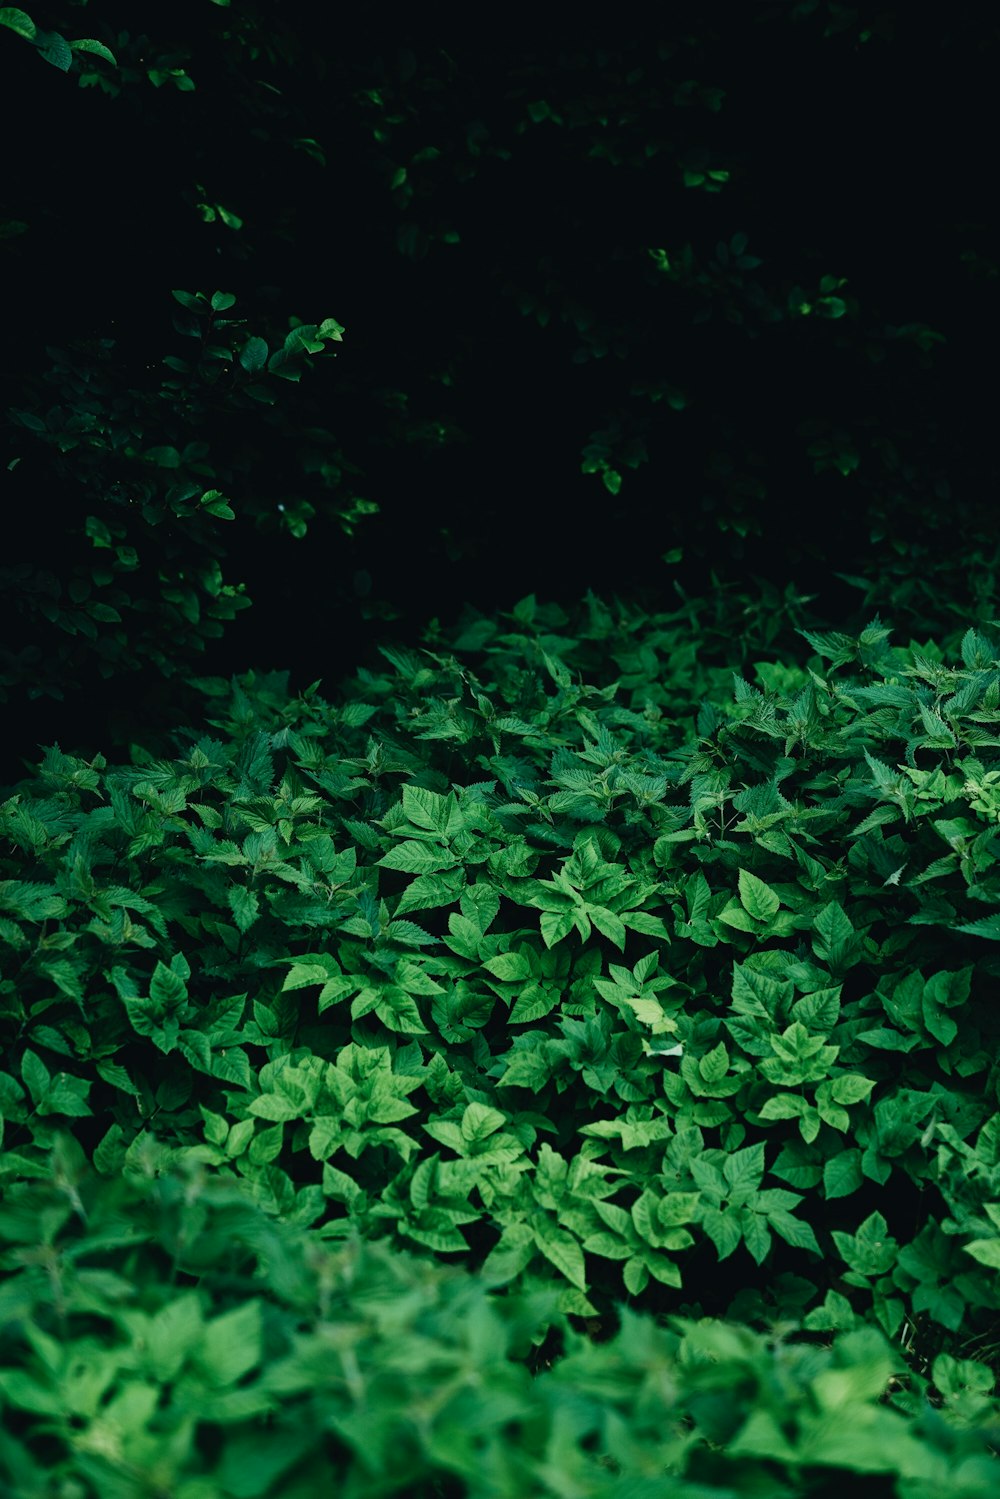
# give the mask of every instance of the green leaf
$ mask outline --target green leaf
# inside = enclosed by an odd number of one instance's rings
[[[4,26],[32,41],[36,35],[36,25],[27,14],[20,9],[4,7],[0,9],[0,25]]]
[[[229,1135],[229,1125],[224,1117],[213,1112],[199,1104],[199,1110],[205,1125],[205,1137],[212,1145],[223,1145]]]
[[[227,898],[239,931],[244,934],[260,916],[260,903],[256,892],[241,885],[232,885],[227,892]]]
[[[741,869],[738,878],[740,902],[748,914],[756,920],[770,922],[780,907],[780,900],[776,893],[761,879],[749,871]]]
[[[758,1458],[769,1461],[794,1465],[797,1461],[796,1451],[782,1431],[774,1414],[761,1406],[753,1409],[735,1439],[727,1443],[727,1452],[738,1460],[742,1457]]]
[[[72,63],[72,51],[67,39],[60,34],[55,32],[45,33],[37,30],[35,38],[35,43],[43,59],[61,71],[69,71]]]
[[[447,828],[453,811],[458,811],[453,797],[447,797],[420,786],[404,785],[402,789],[402,804],[404,812],[411,823],[420,828],[431,831],[444,832]]]
[[[473,1101],[466,1107],[461,1123],[461,1132],[463,1140],[468,1144],[476,1143],[485,1139],[507,1123],[507,1116],[498,1110]]]
[[[617,946],[621,952],[625,950],[626,932],[625,926],[621,918],[605,907],[588,904],[587,912],[594,926],[600,932]]]
[[[21,1075],[36,1108],[49,1090],[51,1080],[49,1072],[42,1061],[31,1051],[26,1049],[22,1058]]]
[[[207,1380],[217,1388],[233,1385],[260,1362],[263,1354],[263,1329],[262,1304],[259,1299],[253,1299],[215,1318],[205,1327],[202,1344],[197,1360]]]
[[[325,1161],[340,1148],[345,1131],[344,1123],[340,1118],[323,1116],[315,1120],[309,1135],[308,1146],[312,1159]]]
[[[741,1240],[741,1229],[737,1213],[732,1211],[724,1212],[712,1207],[704,1212],[701,1220],[703,1228],[716,1247],[718,1258],[720,1262],[730,1256],[737,1248]]]
[[[800,1095],[792,1094],[779,1094],[767,1099],[760,1111],[760,1118],[768,1120],[779,1120],[801,1117],[811,1112],[811,1106],[805,1098]]]
[[[842,1074],[832,1079],[831,1096],[839,1105],[850,1106],[859,1102],[868,1097],[874,1085],[874,1081],[857,1074]]]
[[[214,517],[228,520],[235,519],[235,513],[219,490],[211,488],[203,493],[200,500],[201,507]]]
[[[831,1157],[825,1164],[823,1171],[824,1194],[827,1199],[849,1196],[863,1185],[863,1176],[861,1168],[861,1151],[855,1148],[848,1148]]]
[[[378,866],[406,873],[417,874],[438,873],[451,868],[458,862],[456,858],[445,851],[417,841],[404,841],[393,848],[376,862]]]
[[[509,1023],[513,1025],[527,1024],[546,1017],[559,1003],[559,992],[556,986],[533,983],[529,983],[521,991],[509,1015]]]
[[[176,972],[161,961],[158,961],[150,981],[149,994],[152,1001],[169,1009],[173,1009],[184,1003],[187,997],[187,989],[183,978]]]
[[[796,1248],[809,1250],[818,1256],[822,1253],[811,1224],[797,1218],[789,1211],[778,1209],[767,1213],[767,1223],[788,1243]]]
[[[760,1142],[754,1145],[728,1155],[723,1163],[723,1174],[727,1183],[734,1189],[757,1186],[763,1177],[764,1167],[764,1143]]]
[[[725,1076],[729,1069],[729,1057],[724,1043],[720,1042],[715,1048],[700,1059],[698,1066],[701,1077],[705,1082],[710,1084],[719,1082]]]
[[[540,922],[540,929],[543,941],[547,949],[550,949],[566,938],[574,928],[574,922],[573,915],[569,912],[544,911],[541,915]]]
[[[1000,1237],[990,1239],[979,1239],[971,1241],[963,1246],[964,1250],[980,1263],[992,1269],[1000,1270]]]
[[[587,1288],[587,1284],[583,1251],[579,1242],[566,1232],[549,1230],[535,1233],[535,1241],[540,1252],[578,1289],[585,1292]]]
[[[486,1286],[495,1287],[506,1285],[520,1275],[530,1262],[535,1252],[535,1238],[530,1228],[524,1223],[515,1223],[504,1230],[499,1240],[488,1254],[480,1272],[481,1278]]]
[[[756,1213],[747,1212],[743,1222],[743,1238],[749,1252],[757,1265],[762,1264],[771,1247],[771,1236],[764,1217]]]
[[[483,965],[490,973],[503,982],[519,982],[531,978],[531,970],[527,960],[523,955],[512,953],[500,953],[486,960]]]
[[[629,1244],[612,1234],[603,1230],[588,1236],[584,1242],[583,1248],[586,1253],[616,1260],[628,1259],[632,1252]]]
[[[266,364],[269,351],[267,342],[263,338],[256,336],[251,336],[246,342],[239,354],[239,361],[242,367],[249,373],[254,374],[259,372]]]
[[[171,294],[186,310],[199,314],[205,314],[208,310],[207,301],[202,293],[193,294],[182,290],[172,290]]]
[[[657,1213],[660,1226],[668,1228],[691,1223],[695,1220],[701,1195],[694,1192],[679,1192],[670,1192],[659,1202]]]
[[[116,57],[104,44],[96,40],[88,38],[71,40],[70,46],[73,51],[93,54],[99,56],[116,67],[118,66]]]
[[[396,919],[390,922],[385,930],[385,935],[391,940],[407,947],[417,947],[437,944],[437,939],[417,924],[409,921]]]
[[[284,1095],[275,1093],[266,1093],[255,1099],[248,1105],[248,1112],[257,1117],[273,1122],[283,1123],[302,1118],[303,1107]]]
[[[330,957],[323,961],[295,962],[287,974],[282,985],[282,992],[323,984],[332,976],[337,976],[336,960]],[[352,990],[358,986],[352,981],[351,986]]]
[[[253,1137],[255,1128],[253,1119],[244,1119],[232,1125],[225,1143],[225,1148],[227,1156],[234,1158],[242,1154]]]
[[[143,1338],[149,1363],[156,1378],[169,1381],[176,1378],[187,1357],[198,1349],[202,1341],[204,1328],[198,1291],[183,1292],[162,1307],[148,1322]]]
[[[174,469],[178,468],[181,462],[180,455],[176,447],[167,445],[150,447],[143,452],[144,460],[163,468]]]
[[[649,1283],[649,1271],[643,1259],[636,1257],[631,1257],[623,1268],[623,1278],[626,1288],[631,1295],[640,1295]]]

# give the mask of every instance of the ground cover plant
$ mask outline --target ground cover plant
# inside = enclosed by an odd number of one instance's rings
[[[0,10],[0,98],[10,140],[0,230],[8,296],[0,468],[9,490],[0,583],[0,1499],[452,1499],[684,1499],[993,1496],[1000,1472],[1000,1128],[997,1016],[1000,633],[992,407],[981,356],[1000,273],[979,207],[999,25],[974,16],[822,0],[669,6],[642,31],[601,26],[463,27],[312,8],[306,22],[255,0],[147,7],[56,0]]]
[[[865,1493],[986,1495],[995,1491],[1000,1412],[993,1392],[1000,1323],[1000,1130],[995,1006],[1000,621],[897,644],[878,616],[855,634],[799,626],[792,591],[741,636],[718,598],[656,612],[590,595],[571,611],[527,596],[507,614],[428,629],[422,650],[389,647],[333,702],[277,673],[198,681],[204,720],[173,731],[169,755],[134,747],[129,765],[49,749],[0,807],[3,1244],[0,1476],[17,1495],[305,1496],[333,1477],[344,1494],[619,1495],[826,1494],[849,1478]],[[760,646],[782,626],[783,660]]]

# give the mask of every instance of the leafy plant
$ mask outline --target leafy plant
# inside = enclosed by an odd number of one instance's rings
[[[77,492],[78,520],[71,529],[89,549],[62,578],[57,567],[18,562],[1,572],[8,605],[18,617],[21,637],[5,649],[0,692],[32,677],[32,693],[59,696],[89,655],[103,678],[152,666],[169,678],[190,663],[238,612],[250,605],[242,584],[225,580],[221,566],[227,551],[215,522],[236,520],[231,498],[260,534],[302,536],[317,507],[307,496],[310,490],[349,536],[360,519],[378,508],[371,501],[345,495],[347,462],[325,429],[303,425],[302,404],[279,403],[279,394],[342,338],[343,328],[333,317],[312,325],[293,317],[285,335],[249,333],[230,293],[203,294],[177,290],[175,332],[196,341],[189,360],[167,354],[158,383],[127,388],[114,364],[115,341],[107,338],[88,351],[49,350],[54,366],[10,417],[33,446],[45,445],[51,478]],[[293,428],[299,468],[278,504],[259,478],[273,465],[266,453],[289,446]]]
[[[665,619],[637,622],[592,598],[572,634],[561,611],[522,600],[505,630],[482,620],[444,650],[384,651],[391,671],[360,674],[353,699],[332,707],[315,690],[290,700],[283,676],[203,683],[211,732],[177,731],[175,758],[112,768],[49,749],[34,781],[16,787],[0,815],[12,853],[0,900],[13,969],[4,981],[7,1148],[15,1164],[50,1146],[60,1119],[77,1119],[101,1174],[117,1175],[155,1138],[164,1161],[207,1163],[270,1213],[336,1238],[355,1232],[462,1258],[494,1286],[558,1285],[562,1313],[604,1320],[624,1293],[650,1309],[691,1304],[725,1312],[728,1297],[758,1283],[759,1315],[819,1330],[873,1317],[893,1339],[924,1318],[937,1337],[979,1334],[997,1319],[992,1175],[947,1169],[994,1120],[996,1025],[988,999],[994,962],[980,945],[994,935],[990,783],[997,653],[988,633],[968,629],[955,666],[927,646],[892,647],[878,618],[859,637],[803,631],[812,655],[763,690],[737,674],[732,699],[705,700],[685,731],[678,713],[694,675]],[[582,665],[614,665],[626,639],[650,670],[627,688],[582,677]],[[732,1261],[730,1291],[711,1264]]]

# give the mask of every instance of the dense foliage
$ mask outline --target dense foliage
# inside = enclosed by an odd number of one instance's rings
[[[624,1494],[624,1476],[679,1474],[699,1493],[821,1493],[829,1470],[898,1475],[897,1494],[989,1493],[1000,1420],[988,1358],[1000,1340],[1000,1145],[995,984],[999,648],[991,626],[895,648],[878,618],[857,638],[805,630],[798,661],[759,660],[734,673],[695,648],[704,601],[658,617],[592,596],[571,616],[530,596],[500,620],[470,617],[458,633],[360,673],[346,701],[288,693],[286,675],[203,681],[205,725],[175,731],[173,756],[114,766],[51,749],[0,810],[4,839],[3,1096],[8,1349],[24,1348],[0,1380],[30,1458],[4,1448],[11,1476],[49,1463],[110,1493],[156,1492],[244,1495],[307,1492],[323,1461],[362,1492],[402,1493],[404,1470],[457,1475],[472,1493]],[[301,1396],[268,1427],[275,1466],[248,1462],[260,1419],[283,1391]],[[457,1260],[473,1283],[409,1265]],[[532,1346],[537,1380],[512,1368]]]
[[[1000,637],[992,395],[978,356],[1000,279],[989,226],[974,219],[1000,26],[976,18],[818,0],[680,3],[631,37],[542,14],[483,43],[479,14],[437,38],[423,14],[393,27],[367,8],[297,16],[247,0],[135,8],[120,0],[0,8],[0,110],[9,151],[0,214],[8,353],[0,426],[7,503],[0,580],[0,1175],[0,1493],[13,1499],[452,1499],[686,1499],[993,1496],[1000,1468],[1000,1026],[992,994],[1000,968]]]

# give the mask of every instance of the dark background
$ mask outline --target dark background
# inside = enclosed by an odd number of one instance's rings
[[[122,390],[157,381],[163,354],[180,352],[170,289],[232,291],[249,320],[336,317],[346,330],[335,360],[320,361],[290,390],[356,466],[355,490],[379,504],[349,539],[322,511],[299,539],[248,523],[291,484],[311,493],[291,444],[264,437],[221,540],[226,577],[243,581],[253,602],[198,659],[199,674],[286,668],[299,688],[321,676],[327,692],[382,641],[417,642],[426,620],[455,621],[466,604],[491,614],[529,593],[571,604],[587,590],[671,603],[671,577],[702,594],[720,578],[794,580],[831,624],[847,620],[857,593],[834,574],[878,571],[894,543],[961,561],[966,522],[989,534],[996,505],[994,336],[998,275],[992,149],[1000,26],[980,7],[845,6],[817,3],[665,6],[645,26],[582,28],[567,20],[488,28],[308,15],[265,6],[143,7],[140,39],[132,7],[107,2],[31,13],[38,26],[104,41],[134,76],[113,96],[46,62],[26,39],[0,28],[0,107],[7,158],[0,217],[26,227],[1,239],[6,328],[0,406],[19,406],[52,364],[47,347],[113,337]],[[28,678],[8,688],[1,784],[51,740],[93,754],[192,710],[181,671],[166,690],[151,667],[103,680],[83,641],[56,698]],[[43,566],[62,579],[91,551],[78,528],[97,502],[52,468],[50,451],[9,420],[0,443],[5,515],[3,567]],[[738,232],[760,264],[745,274],[755,305],[722,281],[663,289],[652,276],[648,247],[690,245],[703,272]],[[580,464],[584,448],[619,415],[648,451],[614,495]],[[836,322],[787,315],[788,294],[840,276],[857,306]],[[52,627],[7,582],[2,644],[46,649]],[[819,471],[803,423],[850,434],[861,456],[855,472]],[[699,151],[731,173],[718,192],[684,185],[681,173]],[[683,411],[633,395],[634,383],[662,379],[685,393]],[[201,218],[198,186],[244,218],[239,231]],[[684,80],[722,92],[719,108],[675,102]],[[196,82],[189,92],[143,73],[164,57]],[[361,94],[376,89],[398,120],[378,142],[379,113]],[[218,443],[246,441],[244,428],[220,414]],[[398,164],[408,164],[409,202],[389,185]],[[415,167],[412,153],[428,145],[442,155]],[[319,142],[325,165],[291,141]],[[912,326],[944,335],[923,348]],[[487,129],[477,155],[468,146],[475,125]],[[561,120],[529,116],[545,100]],[[529,306],[550,309],[543,328]]]

